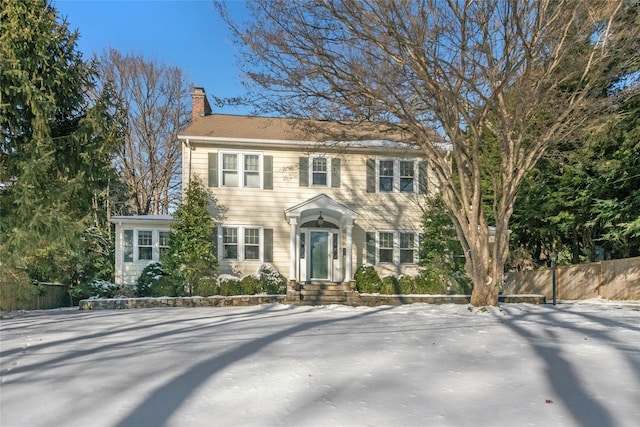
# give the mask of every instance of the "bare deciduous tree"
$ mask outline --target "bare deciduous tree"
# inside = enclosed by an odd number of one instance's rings
[[[181,148],[177,138],[179,132],[184,129],[190,118],[189,85],[180,69],[144,59],[136,55],[124,55],[112,49],[103,54],[98,60],[101,79],[114,87],[127,114],[127,135],[115,161],[121,178],[131,193],[130,210],[132,214],[168,214],[171,205],[179,202],[181,163]]]
[[[611,48],[612,26],[621,10],[630,6],[623,1],[536,0],[323,0],[304,2],[261,0],[251,3],[252,19],[248,24],[235,24],[222,3],[217,6],[247,49],[245,68],[262,96],[263,105],[287,116],[308,117],[359,122],[370,119],[422,148],[439,183],[444,200],[466,254],[466,270],[473,282],[472,305],[497,305],[499,289],[508,252],[509,224],[517,191],[523,179],[543,153],[583,124],[597,81],[613,69],[621,53]],[[495,197],[492,209],[484,209],[482,199],[487,190]],[[490,241],[489,225],[495,225],[495,242]]]

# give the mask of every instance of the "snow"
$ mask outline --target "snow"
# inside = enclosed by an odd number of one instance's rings
[[[1,353],[0,426],[28,426],[430,426],[640,426],[640,304],[591,301],[578,304],[541,305],[508,304],[482,311],[463,305],[437,305],[417,304],[392,307],[350,307],[342,306],[298,307],[276,304],[248,307],[212,308],[172,308],[107,311],[60,310],[9,314],[0,324]]]

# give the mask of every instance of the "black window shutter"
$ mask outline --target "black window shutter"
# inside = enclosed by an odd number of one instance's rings
[[[428,179],[427,162],[425,161],[420,161],[419,164],[419,193],[422,194],[427,194],[428,192]]]
[[[264,245],[263,252],[264,262],[273,262],[273,229],[264,229]]]
[[[263,156],[263,189],[273,189],[273,156]]]
[[[375,244],[375,232],[366,232],[366,255],[367,263],[373,265],[375,264],[376,245]]]
[[[216,152],[210,153],[208,155],[208,187],[218,187],[218,153]]]
[[[309,187],[309,161],[308,157],[299,157],[299,187]]]
[[[375,193],[376,187],[376,183],[375,178],[376,174],[375,167],[375,159],[367,159],[366,164],[366,191],[369,193]]]
[[[339,158],[332,158],[331,161],[332,172],[331,179],[331,187],[335,188],[339,188],[341,184],[341,159]]]

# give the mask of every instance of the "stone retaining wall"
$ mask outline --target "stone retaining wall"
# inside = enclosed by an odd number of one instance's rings
[[[113,299],[96,299],[80,300],[79,310],[122,309],[169,307],[215,307],[250,306],[271,303],[277,303],[301,305],[305,304],[303,300],[296,300],[286,295],[255,295],[251,296],[223,296],[201,297],[176,297]],[[397,305],[417,303],[442,304],[468,304],[470,300],[470,295],[398,295],[360,294],[356,292],[347,292],[347,305],[354,306],[368,306],[372,307],[386,305]],[[544,304],[546,298],[542,295],[500,295],[499,301],[505,303],[521,303]]]
[[[121,309],[147,308],[166,307],[218,307],[241,306],[250,306],[271,303],[283,303],[286,297],[285,295],[254,295],[250,296],[223,296],[201,297],[170,297],[148,298],[96,299],[89,299],[81,300],[79,304],[79,310]]]
[[[419,303],[440,304],[470,304],[471,295],[391,295],[369,294],[362,294],[354,293],[347,297],[347,304],[355,306],[359,305],[368,306],[395,305]],[[543,304],[547,303],[543,295],[499,295],[499,302],[504,303],[520,303]]]

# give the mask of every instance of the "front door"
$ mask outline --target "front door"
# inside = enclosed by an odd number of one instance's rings
[[[325,280],[329,279],[330,264],[329,261],[329,233],[325,231],[310,231],[310,272],[311,279]]]

